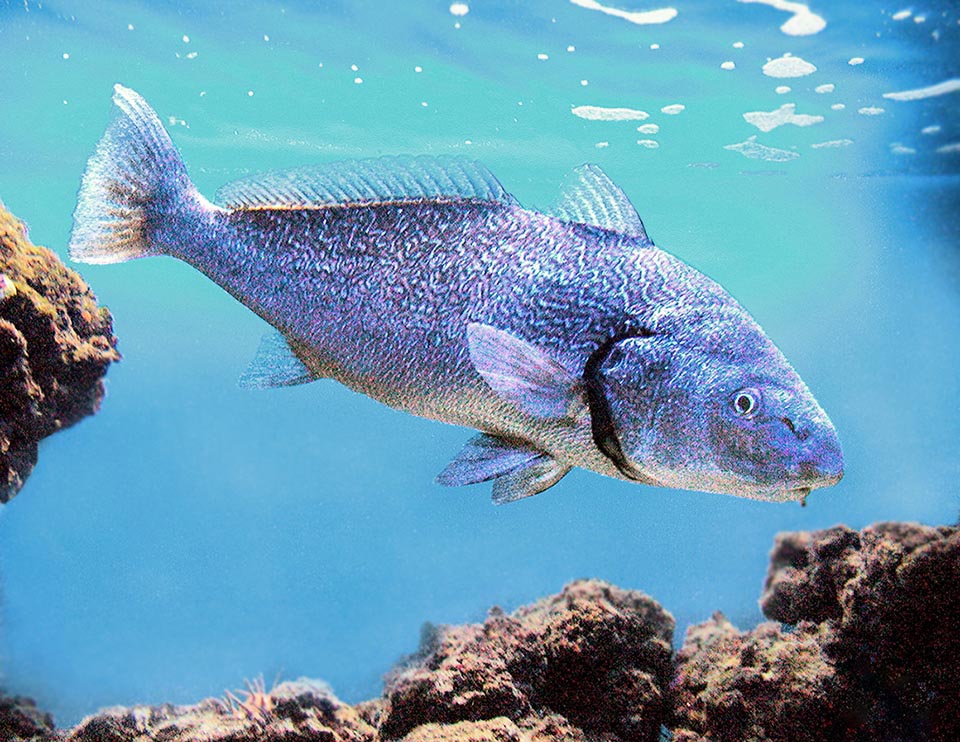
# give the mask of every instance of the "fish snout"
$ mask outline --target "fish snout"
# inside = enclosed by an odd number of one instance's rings
[[[844,474],[844,463],[842,447],[835,429],[831,426],[826,426],[816,431],[809,431],[804,440],[803,456],[798,466],[798,477],[811,489],[831,486],[839,482]]]

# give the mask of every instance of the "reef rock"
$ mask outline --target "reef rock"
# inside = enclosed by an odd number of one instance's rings
[[[825,622],[828,629],[823,648],[851,690],[848,722],[871,740],[960,740],[960,527],[930,527],[906,523],[879,523],[857,532],[841,526],[817,532],[780,534],[774,548],[761,604],[766,616],[789,624],[804,620]]]
[[[18,493],[37,460],[37,441],[96,412],[104,393],[102,378],[109,364],[119,359],[109,311],[96,305],[95,298],[78,274],[64,266],[52,251],[30,243],[23,225],[0,204],[0,389],[0,505]]]
[[[607,734],[623,740],[656,740],[667,709],[667,690],[671,674],[671,641],[675,621],[657,602],[642,593],[620,589],[599,581],[581,581],[568,584],[561,593],[507,615],[495,608],[483,624],[438,628],[425,640],[419,654],[387,678],[380,728],[382,739],[410,738],[420,726],[506,719],[540,739],[574,739]],[[555,721],[543,725],[544,718],[552,716]],[[498,735],[508,734],[500,725]]]
[[[722,614],[716,613],[711,620],[688,630],[684,646],[677,656],[678,669],[674,684],[674,740],[725,742],[818,742],[837,738],[838,726],[842,724],[834,707],[840,687],[835,670],[823,652],[823,629],[816,624],[804,623],[791,632],[784,632],[779,624],[765,623],[750,631],[742,632],[733,627]]]
[[[678,653],[673,724],[677,742],[777,741],[876,742],[955,742],[960,739],[960,549],[960,529],[953,527],[932,528],[914,524],[880,523],[858,532],[842,526],[821,531],[780,534],[776,539],[761,605],[766,615],[793,628],[766,623],[750,631],[738,632],[721,615],[688,631],[684,648]]]
[[[309,681],[281,684],[268,693],[260,684],[250,684],[244,693],[191,706],[162,706],[109,709],[51,737],[52,724],[27,702],[0,701],[0,725],[15,723],[18,737],[75,742],[393,742],[655,742],[666,727],[678,742],[958,742],[960,731],[960,528],[880,523],[859,532],[840,526],[820,532],[780,534],[775,545],[761,606],[775,620],[741,632],[720,615],[688,630],[683,648],[672,658],[673,618],[650,597],[593,580],[570,583],[562,592],[508,614],[494,608],[482,624],[428,628],[417,653],[387,676],[382,698],[351,706],[338,701],[326,687]]]
[[[325,685],[306,680],[280,684],[268,693],[252,687],[236,700],[209,699],[193,706],[177,706],[169,705],[108,709],[84,721],[65,738],[70,742],[124,742],[156,740],[168,742],[244,742],[279,740],[286,742],[373,742],[376,731],[356,709],[339,701]]]
[[[0,741],[9,742],[16,740],[48,740],[54,737],[54,724],[51,716],[39,710],[32,699],[21,697],[8,697],[0,694]]]

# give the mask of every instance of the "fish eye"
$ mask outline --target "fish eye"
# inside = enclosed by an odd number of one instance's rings
[[[733,399],[733,407],[736,414],[743,417],[749,417],[756,412],[760,404],[760,393],[755,389],[742,389],[734,394]]]

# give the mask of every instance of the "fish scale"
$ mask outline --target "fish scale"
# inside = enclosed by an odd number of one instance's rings
[[[480,164],[453,157],[389,157],[260,175],[222,188],[218,206],[199,195],[161,122],[139,94],[117,85],[114,98],[122,113],[106,131],[84,173],[69,251],[75,260],[100,263],[167,254],[191,264],[276,328],[240,381],[248,387],[285,386],[329,377],[394,408],[481,431],[437,478],[442,484],[459,485],[492,480],[494,502],[509,502],[547,490],[575,466],[634,482],[777,500],[803,499],[812,488],[833,485],[842,475],[842,451],[832,424],[788,362],[743,308],[717,284],[653,244],[627,196],[595,165],[582,166],[568,179],[553,215],[526,209]]]

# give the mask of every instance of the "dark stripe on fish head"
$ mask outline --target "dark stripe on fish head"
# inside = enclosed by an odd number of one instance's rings
[[[636,481],[649,481],[626,456],[614,424],[612,411],[606,393],[602,369],[618,342],[631,338],[648,338],[655,334],[645,327],[629,328],[612,334],[598,345],[585,364],[583,378],[586,400],[591,416],[592,437],[597,447],[616,467],[626,478]]]

